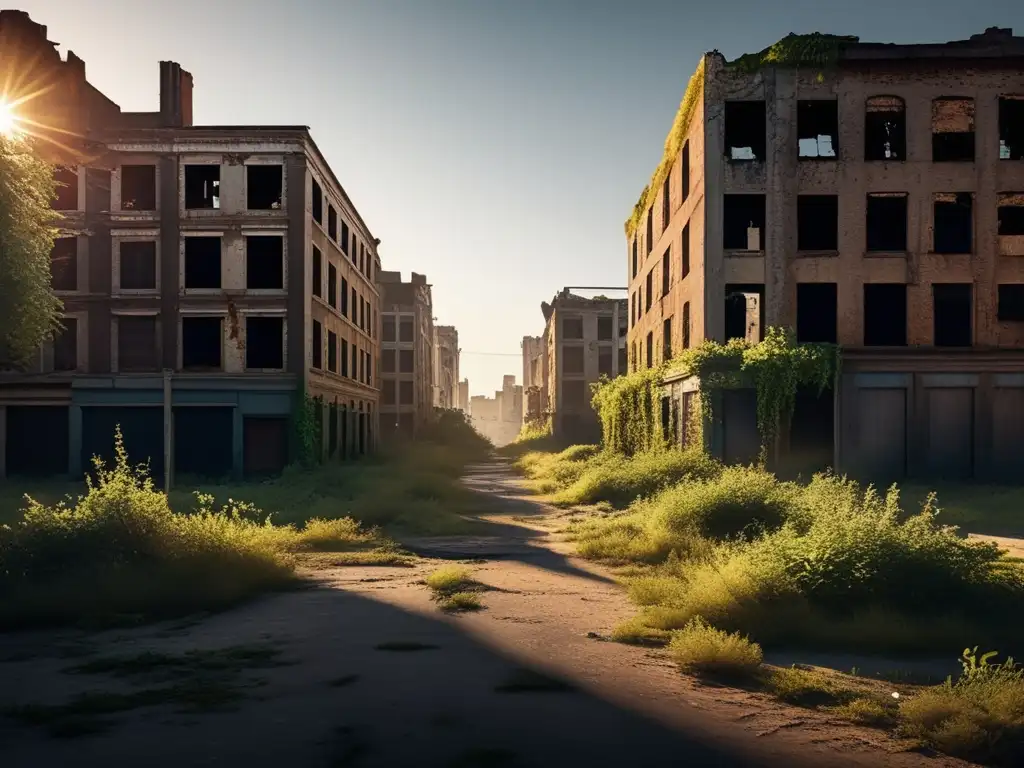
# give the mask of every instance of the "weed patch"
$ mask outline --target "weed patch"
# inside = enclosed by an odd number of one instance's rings
[[[696,618],[681,630],[673,633],[668,647],[669,655],[684,671],[720,677],[742,678],[752,676],[761,666],[764,657],[760,646],[737,633],[729,633],[715,628]]]
[[[476,611],[483,608],[479,595],[486,587],[473,579],[469,569],[458,566],[445,566],[427,576],[425,583],[433,593],[433,597],[443,611],[451,613]]]

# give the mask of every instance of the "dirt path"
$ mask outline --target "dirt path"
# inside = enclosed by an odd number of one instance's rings
[[[288,665],[241,671],[248,695],[227,711],[184,715],[167,706],[140,707],[118,716],[111,730],[80,738],[56,738],[44,729],[0,718],[0,763],[8,767],[141,765],[154,766],[310,766],[452,766],[631,766],[954,766],[963,762],[899,752],[883,733],[851,727],[825,716],[784,706],[757,694],[703,686],[679,674],[659,653],[595,639],[633,612],[622,591],[603,570],[569,556],[570,548],[550,532],[561,525],[556,513],[522,496],[506,467],[490,466],[473,470],[466,482],[482,492],[483,536],[407,541],[425,559],[414,568],[336,568],[316,572],[316,588],[274,596],[199,622],[89,635],[72,633],[0,637],[0,707],[61,702],[83,691],[123,692],[133,690],[124,680],[61,671],[98,653],[181,652],[269,642]],[[473,565],[477,579],[495,589],[482,595],[486,611],[455,617],[440,613],[420,580],[439,565],[436,558],[483,559]],[[569,690],[553,684],[553,677],[571,683]]]

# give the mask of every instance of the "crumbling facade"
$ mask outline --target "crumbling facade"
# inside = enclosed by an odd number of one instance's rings
[[[413,272],[408,282],[402,282],[401,273],[384,271],[379,274],[382,325],[381,348],[381,393],[382,433],[387,440],[398,436],[413,437],[424,423],[432,417],[434,405],[434,337],[432,293],[424,275]]]
[[[469,384],[468,379],[463,379],[458,385],[457,408],[467,414],[469,413],[470,409]]]
[[[546,420],[548,416],[548,394],[547,345],[544,336],[524,336],[521,344],[523,361],[524,422],[534,423]]]
[[[434,326],[433,361],[434,383],[434,406],[445,409],[459,409],[458,391],[459,379],[459,346],[457,329],[453,326]]]
[[[571,294],[567,288],[555,296],[551,303],[542,305],[546,325],[543,337],[546,343],[546,361],[540,366],[543,377],[546,368],[547,398],[553,434],[557,437],[576,442],[597,442],[600,438],[600,422],[591,405],[591,386],[603,377],[612,378],[626,373],[627,357],[628,308],[626,299],[586,298]]]
[[[787,38],[769,50],[728,64],[717,51],[704,55],[681,106],[673,148],[627,225],[631,369],[654,366],[687,346],[739,337],[760,340],[769,325],[793,328],[800,342],[837,342],[844,351],[839,391],[802,392],[782,449],[799,464],[810,468],[828,464],[867,478],[935,477],[988,479],[1020,477],[1024,455],[1024,217],[1024,85],[1019,75],[1024,41],[1007,29],[991,29],[962,42],[892,46],[821,35]],[[753,391],[726,392],[723,417],[704,437],[728,460],[747,460],[757,452]],[[675,380],[668,389],[683,400],[696,384]],[[816,51],[816,61],[800,60],[807,50]]]
[[[44,28],[18,12],[2,11],[0,17],[6,81],[51,82],[63,115],[28,100],[17,107],[26,124],[72,126],[80,138],[58,171],[61,232],[53,248],[52,280],[64,304],[64,333],[43,348],[31,370],[0,373],[0,474],[56,474],[80,476],[93,455],[111,456],[115,424],[120,426],[131,461],[148,463],[158,483],[167,475],[241,476],[276,473],[297,456],[296,411],[312,408],[321,458],[342,459],[371,451],[376,440],[378,400],[376,380],[377,243],[305,127],[197,127],[192,124],[192,76],[174,62],[160,62],[160,111],[127,114],[85,81],[85,64],[71,53],[62,63]]]

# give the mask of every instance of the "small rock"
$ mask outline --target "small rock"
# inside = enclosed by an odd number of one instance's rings
[[[591,631],[586,634],[586,638],[602,641],[606,640],[606,637],[596,632]]]

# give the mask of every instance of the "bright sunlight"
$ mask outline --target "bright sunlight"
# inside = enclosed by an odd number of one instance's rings
[[[0,135],[8,137],[13,136],[17,129],[18,121],[11,105],[4,100],[0,100]]]

